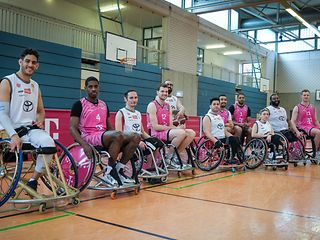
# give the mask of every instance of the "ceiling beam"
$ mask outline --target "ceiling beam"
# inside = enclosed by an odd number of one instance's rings
[[[219,0],[206,4],[201,4],[185,9],[193,13],[197,14],[201,14],[206,13],[219,11],[233,9],[237,9],[250,7],[258,5],[272,3],[276,3],[280,1],[278,0],[250,0],[252,1],[237,0],[227,1],[223,0]],[[289,0],[292,1],[294,0]]]

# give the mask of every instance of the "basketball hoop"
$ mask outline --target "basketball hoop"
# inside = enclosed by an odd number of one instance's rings
[[[124,64],[125,68],[125,72],[132,72],[134,63],[135,63],[136,59],[134,58],[124,58],[120,60],[120,64]]]

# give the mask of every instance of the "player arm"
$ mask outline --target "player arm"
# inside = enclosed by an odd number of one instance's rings
[[[142,122],[141,123],[141,134],[143,139],[146,139],[151,137],[144,129]]]
[[[290,122],[292,124],[290,124],[293,131],[297,134],[299,134],[299,130],[297,129],[296,122],[298,115],[298,108],[296,105],[293,110],[292,115]]]
[[[38,126],[39,128],[43,128],[44,127],[45,115],[45,111],[43,102],[41,92],[39,88],[38,98],[37,111],[36,122],[34,124]]]
[[[219,140],[217,138],[212,135],[211,130],[211,121],[209,117],[207,116],[206,115],[203,119],[203,129],[205,136],[209,139],[214,143],[215,143]]]
[[[181,116],[185,114],[185,109],[183,105],[182,105],[180,100],[177,98],[177,107],[179,111],[177,114]]]
[[[1,124],[4,128],[9,136],[12,137],[12,136],[17,134],[15,130],[14,129],[12,122],[9,116],[10,100],[10,95],[11,87],[9,81],[10,80],[4,79],[0,82],[0,122]]]
[[[123,115],[121,111],[120,110],[116,113],[115,120],[115,130],[119,131],[123,131]]]
[[[253,138],[262,138],[266,136],[262,134],[260,134],[258,132],[258,124],[256,123],[255,122],[252,128],[252,133],[251,133]]]

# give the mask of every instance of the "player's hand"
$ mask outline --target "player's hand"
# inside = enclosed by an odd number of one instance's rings
[[[15,150],[19,151],[21,149],[22,145],[22,141],[20,137],[16,134],[14,134],[11,138],[10,147],[10,149],[13,153]]]
[[[303,133],[299,131],[297,133],[296,131],[296,135],[299,139],[300,138],[303,136]]]
[[[85,144],[82,146],[86,155],[89,159],[92,159],[93,155],[92,149],[89,144]]]
[[[140,141],[139,146],[141,149],[145,150],[147,146],[143,141]]]
[[[43,129],[44,129],[44,125],[42,121],[37,121],[32,123],[34,124],[32,125],[36,125],[38,128]]]
[[[215,148],[219,148],[223,147],[223,143],[219,140],[215,142],[214,147]]]
[[[266,139],[269,144],[271,141],[271,137],[273,137],[269,134]]]

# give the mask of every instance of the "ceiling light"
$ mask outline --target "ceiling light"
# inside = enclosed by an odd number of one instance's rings
[[[223,44],[214,44],[212,45],[208,45],[204,48],[209,49],[214,49],[223,48],[227,47]]]
[[[118,10],[118,8],[117,4],[112,4],[114,5],[108,5],[100,7],[100,11],[102,12],[106,12]],[[121,4],[119,4],[119,8],[121,9],[125,8],[125,6]]]
[[[222,54],[224,55],[237,55],[242,54],[242,51],[227,51]]]
[[[306,27],[316,35],[319,37],[320,37],[320,33],[318,29],[314,26],[310,24],[297,13],[291,8],[286,8],[286,10],[288,13],[294,17]]]

